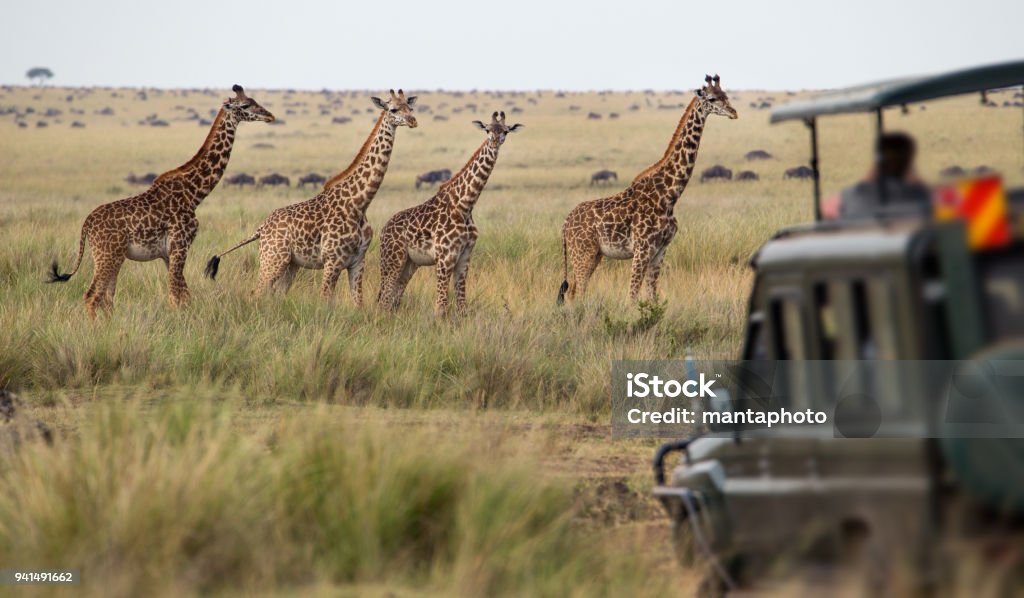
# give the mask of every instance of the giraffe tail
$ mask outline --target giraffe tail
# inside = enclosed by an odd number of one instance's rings
[[[564,305],[565,295],[569,287],[568,278],[568,271],[567,254],[565,237],[563,232],[562,246],[563,250],[563,266],[564,278],[562,283],[560,286],[556,302],[559,305]]]
[[[60,273],[60,269],[56,260],[51,265],[51,269],[47,283],[60,283],[67,282],[78,270],[82,262],[88,234],[84,224],[79,238],[80,239],[79,248],[75,264],[71,272],[67,273]]]
[[[261,236],[260,232],[256,231],[253,235],[237,244],[223,253],[211,257],[205,269],[205,276],[214,281],[219,270],[219,265],[222,257],[254,241],[258,240]]]

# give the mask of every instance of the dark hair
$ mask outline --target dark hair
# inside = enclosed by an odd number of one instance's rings
[[[908,174],[913,164],[916,148],[913,138],[905,133],[896,132],[884,134],[879,138],[877,148],[877,155],[879,171],[882,176],[902,178]]]

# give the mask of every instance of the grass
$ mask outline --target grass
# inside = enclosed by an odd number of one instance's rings
[[[333,305],[317,299],[319,272],[303,271],[288,296],[250,297],[258,264],[254,246],[226,256],[216,283],[201,278],[206,258],[245,237],[275,208],[311,197],[313,190],[217,188],[197,211],[201,229],[185,269],[194,301],[187,309],[169,309],[163,263],[128,263],[121,272],[114,313],[90,323],[80,301],[93,270],[90,258],[67,285],[43,284],[51,260],[71,264],[83,218],[96,206],[137,192],[123,177],[173,168],[191,157],[206,133],[177,106],[193,107],[205,116],[226,94],[150,89],[144,102],[131,90],[0,87],[0,106],[36,109],[22,129],[8,113],[0,123],[0,384],[21,394],[29,412],[60,431],[55,448],[28,445],[0,466],[0,562],[82,567],[85,592],[108,595],[268,592],[494,594],[659,594],[658,579],[679,580],[665,536],[646,537],[644,520],[665,533],[667,527],[646,489],[651,443],[610,440],[608,378],[613,359],[730,358],[740,350],[751,275],[745,261],[776,229],[811,219],[810,183],[782,180],[783,170],[807,161],[807,134],[799,124],[769,126],[766,112],[745,108],[768,91],[733,92],[740,120],[711,119],[702,142],[696,171],[717,164],[759,172],[759,183],[690,183],[675,211],[681,227],[662,268],[660,302],[632,306],[625,300],[630,266],[626,262],[602,263],[583,302],[559,309],[554,302],[564,272],[559,235],[562,220],[575,203],[621,190],[636,173],[660,157],[682,109],[657,109],[689,98],[673,92],[596,94],[420,92],[420,128],[399,130],[391,167],[367,217],[377,232],[392,213],[428,199],[431,191],[414,189],[415,174],[437,168],[459,169],[483,138],[468,122],[500,108],[527,127],[509,138],[474,215],[480,232],[469,276],[469,314],[446,320],[432,318],[434,282],[428,270],[416,274],[396,315],[377,310],[378,246],[370,246],[364,294],[369,306],[357,310],[341,289]],[[372,126],[368,92],[336,94],[249,90],[285,124],[243,124],[226,174],[330,174],[346,167]],[[931,103],[927,111],[887,112],[888,127],[910,131],[920,142],[919,170],[928,180],[948,164],[992,166],[1020,184],[1019,110],[982,108],[973,97]],[[870,166],[872,117],[855,114],[819,123],[826,194],[860,177]],[[620,183],[591,188],[588,175],[604,167],[619,172]],[[742,156],[751,149],[767,149],[775,159],[747,164]],[[150,113],[170,121],[163,129],[136,125]],[[334,115],[354,118],[349,124],[330,124]],[[498,418],[481,428],[476,418]],[[41,118],[48,107],[63,113]]]
[[[316,299],[319,272],[303,271],[289,296],[250,300],[258,260],[252,246],[226,257],[216,284],[200,277],[206,258],[249,234],[273,208],[311,196],[312,190],[237,190],[221,185],[198,209],[201,229],[185,271],[196,303],[185,312],[167,309],[165,272],[161,262],[128,263],[121,273],[115,315],[92,325],[82,318],[81,297],[91,276],[91,259],[70,284],[50,287],[40,284],[51,260],[70,264],[83,218],[94,206],[134,192],[121,180],[128,172],[161,171],[185,161],[200,143],[205,130],[181,118],[180,104],[206,111],[217,106],[218,95],[152,90],[147,101],[133,100],[131,90],[80,90],[8,88],[0,94],[1,103],[65,111],[48,129],[16,128],[10,116],[1,121],[0,232],[9,244],[0,257],[0,326],[13,341],[0,350],[0,385],[41,391],[111,384],[228,384],[268,397],[295,397],[401,406],[478,404],[565,410],[593,418],[606,414],[605,384],[592,382],[613,358],[674,358],[686,353],[723,359],[736,354],[741,343],[746,294],[752,281],[745,260],[778,228],[810,219],[809,183],[781,180],[782,169],[806,161],[806,133],[797,125],[768,126],[765,112],[741,108],[765,92],[734,92],[740,120],[711,119],[702,143],[697,170],[715,163],[760,171],[760,183],[691,183],[679,203],[680,230],[667,256],[661,286],[665,314],[645,333],[622,337],[604,323],[642,317],[625,300],[629,264],[608,261],[597,271],[590,296],[581,307],[559,310],[553,305],[563,270],[559,233],[561,220],[575,203],[623,187],[632,174],[659,157],[680,111],[647,107],[682,102],[687,97],[673,94],[465,95],[421,93],[421,104],[452,117],[443,123],[422,113],[418,130],[400,129],[391,168],[368,216],[378,231],[388,216],[431,195],[413,188],[414,174],[437,167],[459,168],[481,139],[469,112],[451,113],[452,106],[475,102],[483,113],[518,105],[525,112],[509,116],[528,128],[510,137],[475,214],[481,232],[469,278],[470,315],[451,324],[429,318],[434,286],[430,271],[419,271],[397,316],[354,307],[342,289],[331,307]],[[255,90],[251,93],[286,122],[280,126],[244,123],[227,174],[280,172],[293,177],[313,169],[327,175],[345,166],[371,127],[367,94],[344,94],[340,108],[315,94]],[[890,126],[911,131],[921,140],[921,172],[930,174],[951,163],[987,163],[1019,179],[1017,137],[1006,132],[1019,118],[1018,111],[980,108],[972,98],[936,102],[925,112],[889,116]],[[849,116],[822,121],[825,190],[835,189],[866,171],[870,155],[869,117]],[[605,166],[617,170],[623,183],[602,190],[589,187],[589,173]],[[364,297],[372,304],[378,286],[377,243],[369,251]],[[747,165],[742,154],[752,148],[768,149],[777,159]],[[134,122],[153,112],[171,121],[170,128],[138,127]],[[322,103],[333,115],[360,112],[350,124],[334,125],[317,110]],[[622,114],[617,120],[586,121],[587,111]],[[72,118],[85,121],[86,129],[66,128]],[[114,117],[93,114],[111,105]],[[252,149],[256,143],[272,143],[273,149]],[[960,148],[978,152],[972,162]]]
[[[667,591],[663,581],[646,579],[644,559],[617,554],[592,543],[572,519],[573,497],[566,484],[536,477],[537,447],[546,444],[541,433],[524,437],[499,430],[486,435],[470,432],[457,439],[429,426],[411,430],[374,424],[355,425],[329,417],[322,407],[279,420],[251,424],[242,432],[234,423],[237,404],[183,397],[153,405],[124,397],[91,407],[78,434],[63,438],[53,447],[30,443],[0,464],[0,561],[11,567],[63,566],[82,570],[82,588],[90,595],[179,595],[183,593],[251,592],[272,587],[357,587],[378,584],[448,595],[656,595]]]

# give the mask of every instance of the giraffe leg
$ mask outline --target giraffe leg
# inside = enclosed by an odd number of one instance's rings
[[[333,300],[334,293],[336,285],[342,270],[342,265],[335,257],[325,259],[323,269],[323,275],[320,293],[322,299],[329,301]]]
[[[113,308],[111,287],[116,284],[116,277],[125,258],[123,254],[119,255],[112,252],[108,253],[97,250],[93,250],[93,257],[95,269],[92,281],[85,295],[86,311],[91,320],[95,318],[97,308],[107,311]]]
[[[272,284],[273,288],[282,294],[286,294],[290,289],[293,283],[295,276],[299,269],[297,265],[289,261],[288,265]]]
[[[652,260],[652,254],[648,247],[635,247],[632,261],[629,296],[631,302],[636,302],[638,298],[642,283]]]
[[[93,258],[94,270],[90,284],[83,297],[88,317],[95,320],[95,309],[97,289],[104,289],[106,285],[105,279],[100,267],[101,263],[106,257],[99,247],[98,243],[94,241],[92,247],[91,253]]]
[[[111,310],[113,307],[113,300],[116,292],[116,288],[119,272],[124,262],[123,256],[121,259],[114,259],[113,261],[111,273],[108,279],[103,299],[103,303],[106,309]]]
[[[90,285],[84,295],[84,300],[87,314],[90,319],[95,319],[95,305],[96,301],[95,297],[96,293],[97,283],[101,281],[98,267],[99,263],[94,256],[94,262],[95,268]]]
[[[356,306],[363,306],[362,282],[365,263],[365,255],[358,257],[356,262],[348,268],[348,276],[349,290],[353,301]]]
[[[589,281],[602,259],[599,247],[588,245],[580,247],[574,247],[570,254],[572,266],[572,276],[566,294],[567,301],[573,301],[577,295],[581,297],[585,294]]]
[[[94,272],[92,280],[84,296],[85,307],[89,319],[95,319],[95,313],[94,296],[97,279],[97,273]]]
[[[456,298],[456,308],[460,314],[465,314],[466,310],[466,280],[470,263],[471,255],[475,242],[470,242],[463,250],[456,264],[454,272],[454,282]]]
[[[407,259],[400,272],[394,287],[394,309],[396,309],[400,303],[408,284],[418,267],[412,260]]]
[[[170,248],[168,269],[169,279],[169,295],[172,306],[178,307],[187,305],[190,301],[190,294],[184,276],[184,268],[187,255],[187,246],[178,244]]]
[[[378,305],[390,311],[394,311],[398,306],[405,287],[415,267],[404,249],[397,248],[382,240],[380,264],[381,277],[378,298]]]
[[[665,256],[667,248],[667,245],[656,253],[648,266],[646,275],[647,291],[650,301],[657,302],[657,285],[661,266]]]
[[[436,282],[437,294],[434,309],[436,317],[442,317],[447,313],[449,289],[456,262],[456,256],[452,255],[438,256],[436,267]]]
[[[275,287],[280,288],[278,282],[282,277],[286,276],[291,265],[291,256],[287,250],[274,250],[261,244],[260,251],[260,265],[257,285],[252,294],[265,294],[271,292]]]

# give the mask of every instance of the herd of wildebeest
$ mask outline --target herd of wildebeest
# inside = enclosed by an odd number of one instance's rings
[[[225,184],[238,187],[291,186],[291,178],[277,173],[265,175],[258,178],[247,173],[239,173],[225,178]],[[723,165],[717,164],[703,170],[700,174],[700,182],[717,181],[760,181],[760,174],[751,170],[741,170],[736,173]],[[426,172],[416,176],[415,189],[447,181],[452,175],[451,169],[446,168]],[[978,176],[992,172],[990,167],[983,165],[973,168],[964,168],[958,165],[951,165],[939,171],[942,177],[962,177],[970,175]],[[603,169],[592,173],[590,181],[591,186],[610,184],[618,181],[618,174],[613,170]],[[782,176],[786,179],[809,179],[813,177],[813,171],[807,165],[799,165],[785,170]],[[296,187],[301,188],[309,185],[316,187],[326,182],[326,176],[312,172],[301,176],[297,180]],[[144,175],[129,174],[124,180],[130,184],[151,185],[159,174],[151,172]],[[773,159],[772,155],[763,150],[752,150],[746,154],[745,159],[749,161]]]
[[[153,95],[171,94],[183,98],[202,95],[216,95],[213,90],[197,89],[169,90],[80,88],[68,91],[61,100],[70,105],[65,111],[53,106],[38,110],[31,106],[0,105],[0,116],[12,116],[18,128],[36,127],[41,128],[64,123],[66,115],[72,117],[70,128],[85,128],[86,111],[75,106],[75,102],[95,93],[106,90],[112,98],[145,102]],[[321,116],[333,116],[330,123],[343,126],[373,109],[351,108],[348,115],[334,114],[345,106],[344,98],[360,96],[360,92],[339,92],[321,90],[323,101],[312,108],[307,101],[295,100],[296,90],[284,90],[285,115],[309,114],[316,109]],[[137,126],[167,127],[173,122],[193,121],[200,127],[209,127],[217,111],[212,108],[206,116],[190,106],[176,105],[173,109],[177,114],[166,118],[153,113],[136,121]],[[452,101],[443,101],[435,107],[423,105],[417,107],[417,112],[429,114],[437,121],[447,121],[450,116],[443,114],[477,113],[479,106],[474,101],[455,106],[456,100],[477,92],[446,92]],[[225,185],[241,187],[291,187],[293,179],[277,172],[260,175],[241,172],[224,178]],[[751,169],[734,170],[720,163],[702,170],[699,177],[700,182],[719,181],[759,181],[763,174]],[[526,104],[535,105],[544,92],[480,92],[494,99],[504,99],[511,114],[523,113],[524,109],[515,100],[525,98]],[[415,189],[442,183],[453,175],[449,168],[423,172],[415,177]],[[644,90],[646,107],[661,110],[677,110],[685,107],[684,103],[666,103],[652,90]],[[971,168],[952,165],[940,170],[940,176],[949,177],[984,174],[991,170],[986,166]],[[590,182],[592,186],[618,183],[618,173],[602,168],[591,175]],[[784,169],[781,176],[785,179],[811,179],[814,173],[808,165],[799,165]],[[1011,99],[998,102],[987,99],[982,105],[992,108],[1002,107],[1015,108],[1024,107],[1024,93],[1016,92]],[[323,174],[309,172],[298,177],[295,182],[297,188],[322,185],[327,179]],[[132,185],[151,185],[159,173],[150,172],[142,175],[130,174],[123,180]],[[750,109],[770,109],[777,98],[770,96],[756,96],[747,103]],[[775,159],[763,148],[746,152],[744,159],[747,163]],[[589,120],[620,118],[618,112],[601,113],[588,109],[585,116]],[[93,111],[94,116],[115,117],[116,111],[108,106]],[[571,103],[567,108],[570,113],[584,112],[583,106]],[[256,142],[253,149],[273,149],[273,144]],[[638,101],[627,107],[631,113],[643,109]],[[567,92],[548,92],[555,98],[566,98]],[[5,94],[15,90],[10,86],[1,86],[0,93]],[[283,119],[276,119],[275,125],[285,124]],[[669,92],[681,96],[686,92]],[[41,101],[40,94],[32,98]]]

